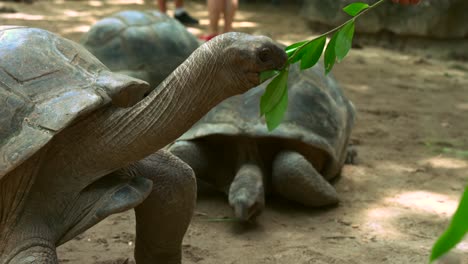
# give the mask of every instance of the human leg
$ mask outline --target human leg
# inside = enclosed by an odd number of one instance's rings
[[[219,20],[222,12],[224,8],[224,1],[222,0],[207,0],[207,6],[209,15],[209,19],[208,34],[205,34],[201,36],[200,35],[200,39],[207,41],[218,35],[219,31]]]
[[[177,8],[182,8],[184,7],[184,3],[183,0],[174,0],[175,6]]]
[[[209,34],[218,34],[219,30],[219,21],[221,14],[222,11],[224,7],[224,1],[216,0],[207,0],[207,3],[209,15]]]
[[[232,25],[235,15],[236,11],[238,7],[238,0],[225,0],[224,13],[224,32],[228,32],[232,31],[233,26]]]
[[[167,12],[166,0],[159,0],[157,1],[158,5],[159,11],[165,13]]]

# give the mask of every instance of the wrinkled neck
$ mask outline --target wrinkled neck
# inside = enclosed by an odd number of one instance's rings
[[[212,108],[224,99],[222,92],[222,87],[218,87],[209,76],[213,76],[216,70],[211,64],[201,65],[196,63],[202,61],[209,61],[210,59],[196,56],[179,67],[159,86],[144,100],[131,109],[120,109],[114,112],[107,120],[102,139],[112,141],[111,145],[120,150],[129,153],[128,160],[135,156],[142,158],[165,146],[180,136]]]
[[[111,114],[106,120],[104,129],[107,133],[103,134],[102,140],[111,140],[114,147],[130,154],[128,160],[135,156],[142,158],[167,145],[180,136],[211,109],[225,98],[223,84],[214,82],[215,75],[222,63],[218,63],[210,50],[210,46],[203,46],[181,65],[159,86],[148,96],[134,107],[130,109],[120,109]]]
[[[225,83],[219,81],[219,71],[224,67],[222,58],[213,55],[216,51],[212,50],[213,46],[205,45],[198,49],[161,84],[152,91],[147,97],[131,108],[121,108],[110,106],[97,112],[61,133],[63,140],[59,140],[56,149],[64,156],[69,151],[73,157],[63,158],[63,162],[76,161],[76,165],[65,165],[71,167],[75,170],[101,175],[122,167],[146,157],[170,143],[180,136],[212,108],[226,98],[233,95],[225,89]],[[66,151],[60,151],[61,147]]]

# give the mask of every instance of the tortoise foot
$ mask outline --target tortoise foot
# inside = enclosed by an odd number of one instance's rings
[[[299,153],[290,151],[284,151],[277,154],[273,163],[273,185],[274,191],[286,199],[301,203],[306,206],[316,207],[332,205],[339,203],[338,195],[334,187],[320,175],[310,163]]]
[[[55,246],[51,243],[38,239],[34,239],[26,243],[22,243],[18,245],[11,248],[11,250],[8,250],[0,256],[0,263],[5,264],[58,264],[58,261]]]

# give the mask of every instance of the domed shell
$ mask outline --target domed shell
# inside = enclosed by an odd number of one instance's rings
[[[130,72],[130,76],[141,78],[154,86],[160,83],[198,47],[199,43],[195,36],[189,32],[180,22],[158,11],[138,11],[130,10],[117,13],[114,15],[103,19],[94,24],[89,31],[83,37],[81,42],[85,47],[114,72],[118,71]]]
[[[38,151],[58,133],[79,117],[83,116],[90,112],[111,102],[119,106],[130,106],[141,100],[149,88],[147,83],[127,76],[112,73],[97,59],[77,43],[71,41],[44,30],[24,27],[2,26],[0,30],[0,179]]]
[[[288,107],[283,120],[277,128],[269,133],[267,129],[264,119],[260,118],[259,105],[260,99],[268,83],[263,84],[241,95],[229,98],[213,109],[178,140],[191,140],[212,135],[239,136],[246,136],[256,138],[274,138],[278,140],[288,140],[286,145],[300,152],[313,163],[312,152],[308,151],[311,147],[320,149],[328,155],[328,161],[323,172],[325,177],[334,176],[338,173],[346,157],[346,149],[355,117],[355,109],[351,102],[344,96],[343,92],[331,74],[325,77],[323,67],[318,65],[308,70],[300,71],[297,64],[291,66],[288,82]],[[299,142],[302,144],[289,144],[293,142]]]

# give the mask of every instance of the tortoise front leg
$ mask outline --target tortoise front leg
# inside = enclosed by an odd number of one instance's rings
[[[36,209],[42,205],[41,201],[28,199],[28,194],[33,183],[34,176],[37,172],[38,166],[44,156],[40,154],[36,154],[22,165],[13,171],[4,179],[0,183],[0,264],[58,264],[54,235],[54,231],[44,224],[46,221],[29,208]],[[9,196],[9,194],[16,194],[16,196]],[[43,204],[47,207],[47,202]]]
[[[145,201],[135,208],[136,222],[136,232],[135,259],[137,264],[154,264],[158,263],[171,264],[181,263],[181,249],[182,241],[188,227],[194,211],[196,200],[196,182],[193,171],[189,166],[167,151],[161,150],[137,163],[136,166],[137,173],[144,177],[153,181],[153,190]]]
[[[291,151],[283,151],[277,154],[273,162],[273,175],[272,180],[274,191],[285,198],[302,204],[306,206],[316,207],[336,204],[339,200],[338,195],[335,189],[301,154]]]

